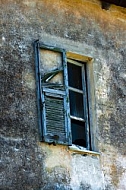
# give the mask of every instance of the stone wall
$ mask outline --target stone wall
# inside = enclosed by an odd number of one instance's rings
[[[63,190],[67,189],[76,190],[122,190],[126,189],[125,180],[125,170],[126,166],[125,153],[126,135],[125,128],[125,82],[126,78],[125,71],[125,60],[126,54],[125,47],[126,33],[125,35],[126,25],[126,9],[112,5],[109,10],[105,10],[101,9],[101,3],[97,0],[21,0],[0,0],[1,25],[0,52],[1,99],[1,115],[0,119],[1,133],[1,176],[0,189],[5,190],[9,189],[24,190],[49,190],[58,189]],[[94,136],[97,143],[96,150],[100,152],[100,156],[96,156],[91,154],[87,155],[77,154],[67,148],[69,147],[60,145],[54,146],[39,142],[39,137],[36,98],[35,71],[34,60],[33,41],[37,39],[48,44],[64,48],[69,51],[82,54],[93,58],[93,69],[95,96],[94,109]]]

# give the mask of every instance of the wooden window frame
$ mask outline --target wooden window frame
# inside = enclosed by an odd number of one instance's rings
[[[76,88],[70,87],[68,84],[68,89],[74,92],[75,92],[79,93],[83,95],[83,101],[84,105],[83,106],[84,118],[78,117],[76,117],[70,114],[70,118],[74,120],[84,122],[85,124],[86,142],[86,149],[90,150],[90,129],[88,115],[89,115],[88,106],[88,97],[86,96],[88,96],[87,92],[88,94],[87,89],[87,80],[86,73],[87,75],[86,70],[86,65],[87,63],[83,61],[84,62],[80,62],[77,60],[75,60],[67,58],[67,62],[78,66],[81,67],[81,73],[82,79],[81,77],[82,83],[82,90],[80,90]],[[70,98],[70,102],[72,101]]]

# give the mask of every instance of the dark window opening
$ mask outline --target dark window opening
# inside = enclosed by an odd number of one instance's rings
[[[85,147],[87,147],[87,142],[88,138],[86,138],[88,129],[88,121],[87,114],[88,110],[87,105],[87,91],[86,76],[86,72],[85,63],[80,62],[73,60],[68,60],[68,64],[67,62],[68,68],[68,85],[69,91],[70,109],[71,126],[72,136],[72,142],[73,144]]]
[[[70,63],[68,61],[68,80],[69,86],[74,87],[72,88],[76,88],[82,90],[82,78],[81,71],[81,67],[78,66]]]
[[[85,123],[84,122],[72,119],[71,118],[71,123],[72,137],[72,142],[73,144],[81,146],[86,147],[86,138],[85,127]]]
[[[70,114],[77,117],[83,118],[84,116],[84,112],[83,107],[84,109],[83,102],[83,94],[69,90],[70,104]]]

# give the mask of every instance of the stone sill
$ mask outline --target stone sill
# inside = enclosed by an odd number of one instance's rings
[[[98,152],[87,150],[87,149],[80,146],[77,147],[76,145],[71,145],[73,146],[70,146],[67,148],[75,153],[81,154],[86,155],[84,154],[96,156],[100,156],[100,153]]]

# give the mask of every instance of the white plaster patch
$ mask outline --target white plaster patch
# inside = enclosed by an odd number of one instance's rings
[[[108,80],[110,76],[110,72],[106,63],[104,61],[102,64],[102,68],[101,68],[98,73],[98,71],[96,72],[97,71],[94,72],[96,76],[97,74],[97,81],[96,86],[97,84],[96,89],[97,87],[96,93],[97,91],[97,96],[98,100],[102,101],[104,104],[108,99],[108,90],[109,92],[107,81]],[[102,59],[101,61],[103,61]]]
[[[3,35],[2,40],[5,41],[5,37]]]
[[[119,185],[118,186],[118,190],[126,190],[126,170],[125,172],[120,179]]]
[[[22,138],[17,138],[9,137],[1,136],[1,138],[2,138],[6,141],[10,141],[19,142],[23,140]]]
[[[73,190],[78,190],[80,186],[81,183],[85,184],[90,185],[93,190],[98,189],[104,189],[104,181],[101,170],[100,169],[100,163],[98,158],[97,160],[97,157],[86,156],[86,157],[79,155],[74,155],[72,158],[72,165],[71,182],[71,186]]]
[[[23,5],[24,4],[27,6],[31,7],[35,7],[36,6],[36,2],[33,0],[29,0],[31,1],[23,1]]]
[[[126,178],[126,158],[123,156],[119,154],[118,155],[116,161],[121,168],[122,168],[122,172],[123,172],[121,177],[120,177],[118,186],[118,190],[126,190],[126,182],[125,184]]]
[[[119,76],[120,74],[120,78],[121,77],[125,79],[126,79],[126,75],[125,70],[124,72],[120,72]]]

